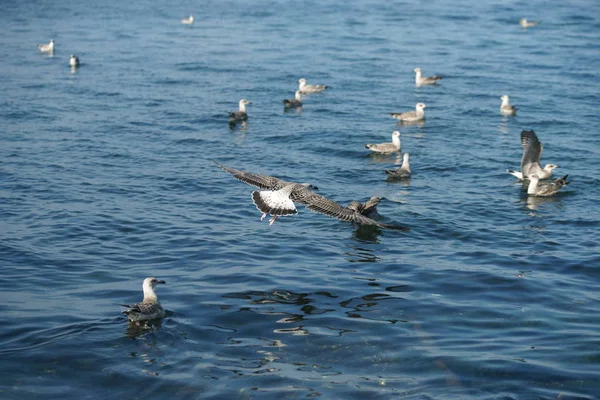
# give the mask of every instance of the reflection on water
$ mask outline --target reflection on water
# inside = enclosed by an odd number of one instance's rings
[[[138,321],[134,322],[128,321],[128,325],[125,331],[125,335],[131,338],[135,338],[144,334],[148,333],[152,331],[159,330],[162,326],[162,320],[158,319],[159,320],[142,321]]]
[[[547,203],[557,203],[561,202],[561,197],[559,196],[537,197],[539,196],[528,196],[525,201],[526,203],[526,207],[531,210],[535,210]]]
[[[425,126],[425,120],[422,120],[418,121],[401,121],[397,122],[396,126],[402,126],[409,127],[414,126],[421,127]]]
[[[402,157],[400,152],[386,154],[382,153],[377,153],[373,152],[368,155],[372,162],[379,163],[393,164],[400,165],[402,164]]]

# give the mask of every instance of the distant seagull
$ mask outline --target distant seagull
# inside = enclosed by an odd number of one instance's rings
[[[230,121],[229,120],[230,124],[234,125],[238,122],[240,122],[247,121],[248,117],[246,110],[246,105],[251,104],[253,102],[243,99],[239,101],[239,111],[229,113]]]
[[[395,130],[392,134],[392,142],[375,144],[365,144],[365,148],[369,149],[374,152],[381,153],[391,153],[396,152],[401,150],[400,132]]]
[[[363,212],[371,213],[373,198],[362,206],[353,201],[347,208],[325,197],[315,193],[310,189],[315,187],[307,183],[302,184],[284,181],[275,177],[251,173],[233,169],[215,162],[220,168],[233,175],[233,177],[247,184],[258,187],[264,190],[252,192],[252,199],[258,210],[262,212],[261,221],[269,214],[271,215],[269,222],[271,226],[279,216],[298,214],[294,202],[304,204],[309,210],[345,221],[366,225],[372,225],[395,230],[407,230],[408,228],[381,223],[364,215]]]
[[[55,45],[54,40],[55,39],[51,39],[49,43],[50,44],[38,44],[38,48],[43,52],[50,53],[54,52]]]
[[[287,99],[283,100],[284,106],[286,108],[301,108],[302,106],[302,98],[300,90],[295,91],[295,99]]]
[[[527,28],[536,26],[540,24],[540,22],[534,21],[528,21],[527,19],[523,18],[519,20],[520,27]]]
[[[415,76],[415,80],[416,86],[428,85],[432,85],[437,83],[438,80],[442,79],[442,76],[422,77],[422,72],[421,68],[415,68],[414,71],[416,75]]]
[[[306,84],[306,80],[305,78],[301,78],[298,82],[299,82],[299,91],[303,94],[312,93],[316,93],[321,92],[328,88],[328,86],[324,85],[308,85]]]
[[[571,183],[566,180],[568,176],[568,174],[552,182],[543,184],[539,183],[540,178],[536,174],[532,174],[527,177],[531,180],[530,181],[527,191],[528,195],[535,196],[550,196],[556,193],[563,187]]]
[[[409,153],[404,153],[402,166],[400,168],[393,170],[385,170],[386,174],[388,174],[388,180],[398,180],[407,179],[411,177],[411,171],[409,161]]]
[[[526,179],[529,175],[534,174],[538,176],[538,179],[545,179],[551,177],[553,169],[560,168],[554,164],[548,164],[543,168],[541,167],[540,160],[543,149],[543,145],[539,140],[534,130],[523,130],[521,133],[521,144],[523,148],[523,153],[521,161],[521,171],[517,172],[513,170],[506,170],[512,175],[521,180]]]
[[[79,58],[74,55],[72,55],[70,56],[70,60],[69,62],[70,66],[74,68],[79,66],[80,65]]]
[[[516,115],[518,108],[510,104],[509,103],[509,97],[508,95],[504,95],[499,98],[503,101],[502,102],[500,109],[500,113],[507,116]]]
[[[416,111],[411,111],[399,113],[389,113],[392,117],[404,122],[413,122],[420,121],[424,119],[424,108],[426,108],[426,105],[422,103],[416,103]]]
[[[180,20],[182,24],[192,24],[194,21],[194,16],[190,15],[189,18],[183,18]]]
[[[160,280],[153,277],[148,277],[143,282],[143,289],[144,297],[142,302],[129,305],[120,304],[128,309],[122,312],[127,315],[130,321],[142,321],[163,318],[166,314],[157,297],[154,291],[154,287],[158,284],[165,284],[165,280]]]

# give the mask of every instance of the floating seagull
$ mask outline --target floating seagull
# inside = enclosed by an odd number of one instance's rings
[[[232,112],[229,114],[230,118],[230,124],[234,125],[238,122],[243,121],[247,121],[248,117],[246,110],[246,105],[251,104],[253,103],[247,100],[243,99],[239,101],[239,111],[235,112]]]
[[[194,16],[190,15],[189,18],[183,18],[180,20],[182,24],[192,24],[194,21]]]
[[[527,191],[528,195],[537,196],[550,196],[556,193],[563,187],[571,183],[566,180],[568,176],[568,174],[552,182],[543,184],[539,184],[540,177],[536,174],[532,174],[527,177],[531,180],[530,181]]]
[[[543,145],[539,140],[534,130],[523,130],[521,133],[521,142],[523,149],[523,153],[521,161],[521,171],[506,170],[512,175],[521,180],[523,180],[531,174],[536,174],[539,179],[545,179],[551,177],[553,169],[560,168],[554,164],[548,164],[543,168],[541,167],[540,160],[543,149]]]
[[[400,132],[395,130],[392,134],[392,142],[375,144],[365,144],[365,148],[369,149],[374,152],[381,153],[391,153],[396,152],[401,150]]]
[[[510,104],[509,103],[509,97],[508,95],[504,95],[499,98],[503,101],[502,102],[500,109],[500,113],[504,115],[516,115],[517,108]]]
[[[70,56],[70,60],[69,62],[70,66],[74,68],[79,66],[80,62],[79,63],[79,58],[74,55],[72,55]]]
[[[328,88],[328,86],[324,85],[308,85],[306,84],[306,80],[305,78],[301,78],[298,82],[299,82],[299,90],[302,94],[311,93],[316,93],[321,92]]]
[[[414,69],[415,74],[416,72],[415,79],[416,86],[436,84],[438,80],[442,79],[442,76],[424,77],[422,77],[422,72],[421,68],[417,67],[417,68]]]
[[[154,287],[158,284],[165,284],[165,280],[159,280],[153,277],[148,277],[143,282],[143,287],[144,297],[142,302],[129,305],[120,304],[128,309],[122,312],[127,315],[130,321],[142,321],[162,318],[166,315],[165,311],[159,302],[157,297],[154,291]]]
[[[523,18],[519,20],[520,27],[527,28],[536,26],[540,24],[540,22],[532,21],[528,21],[527,19]]]
[[[295,92],[295,99],[287,99],[283,100],[284,106],[286,108],[300,108],[302,107],[302,103],[301,101],[302,99],[300,90],[299,90]]]
[[[404,153],[402,166],[400,168],[393,170],[385,170],[386,174],[388,174],[388,180],[398,180],[407,179],[411,177],[411,173],[409,161],[409,153]]]
[[[424,108],[426,108],[426,105],[422,103],[416,103],[416,111],[411,111],[399,113],[390,113],[392,117],[404,122],[413,122],[420,121],[424,119]]]
[[[347,208],[312,191],[315,187],[306,183],[302,184],[284,181],[275,177],[246,172],[227,167],[214,161],[220,168],[233,175],[233,177],[247,184],[258,187],[264,190],[252,192],[252,199],[258,210],[262,212],[261,221],[269,214],[271,215],[269,222],[271,226],[279,216],[298,214],[294,202],[304,204],[309,210],[345,221],[366,225],[372,225],[395,230],[407,230],[408,228],[381,223],[366,216],[363,214],[372,212],[373,206],[379,203],[372,198],[361,206],[356,202],[352,202]]]
[[[39,47],[40,51],[50,53],[54,52],[54,39],[51,39],[49,43],[50,44],[38,44],[38,49]]]

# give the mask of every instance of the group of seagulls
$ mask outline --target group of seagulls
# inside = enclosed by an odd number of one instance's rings
[[[40,51],[44,53],[48,53],[50,56],[54,55],[55,47],[55,42],[52,38],[48,44],[38,44],[38,47]],[[72,69],[76,69],[80,66],[80,62],[78,57],[71,53],[69,61],[69,64]]]

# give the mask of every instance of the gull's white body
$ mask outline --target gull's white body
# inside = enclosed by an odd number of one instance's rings
[[[401,150],[400,132],[395,130],[392,134],[392,142],[375,144],[365,144],[365,148],[366,148],[374,152],[381,153],[391,153],[396,152]]]

